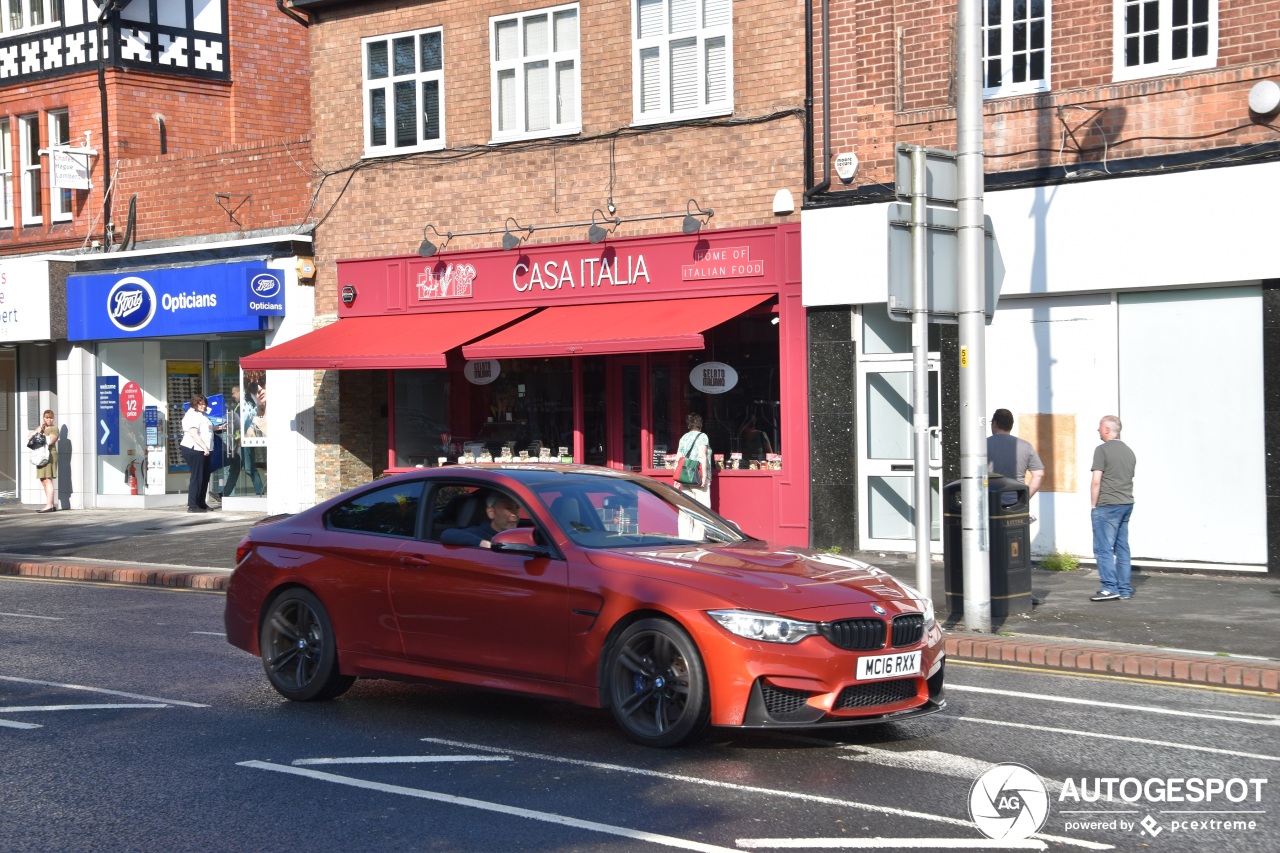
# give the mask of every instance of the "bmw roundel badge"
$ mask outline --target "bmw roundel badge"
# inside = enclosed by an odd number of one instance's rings
[[[883,607],[878,604],[872,604],[872,610],[879,615],[886,615],[887,611]]]

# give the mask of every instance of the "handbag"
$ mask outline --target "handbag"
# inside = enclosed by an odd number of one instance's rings
[[[676,482],[685,485],[700,486],[703,481],[702,464],[696,458],[681,456],[676,459],[676,473],[675,478]],[[691,455],[696,449],[696,437],[689,451]]]
[[[26,447],[31,450],[41,447],[47,447],[47,439],[43,432],[38,431],[30,436],[26,443]]]
[[[40,445],[30,449],[30,462],[38,467],[48,464],[50,457],[50,448],[46,445]]]

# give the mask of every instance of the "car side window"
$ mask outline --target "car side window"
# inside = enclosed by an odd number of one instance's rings
[[[326,517],[326,526],[332,529],[412,538],[415,534],[425,484],[419,480],[390,485],[364,493],[330,510]]]

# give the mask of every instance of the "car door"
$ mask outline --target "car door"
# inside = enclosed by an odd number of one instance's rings
[[[340,651],[397,658],[403,654],[402,640],[393,618],[389,584],[391,571],[399,565],[399,553],[404,544],[415,540],[426,484],[419,480],[403,480],[363,492],[327,511],[323,537],[311,536],[307,548],[297,551],[300,568],[317,559],[324,559],[324,572],[311,570],[308,574],[313,591],[322,599],[333,623]]]
[[[567,563],[558,557],[532,557],[479,547],[443,545],[431,537],[403,543],[391,573],[392,600],[407,657],[419,662],[478,672],[492,672],[556,681],[564,680],[567,663]],[[432,504],[443,510],[461,489],[487,493],[485,486],[476,482],[457,481],[443,485],[435,491]],[[526,501],[513,494],[521,508],[521,525],[531,524]],[[428,536],[438,537],[438,525],[428,525]]]

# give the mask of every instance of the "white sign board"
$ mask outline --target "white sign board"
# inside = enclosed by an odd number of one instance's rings
[[[495,359],[480,359],[467,361],[464,366],[464,377],[471,383],[477,385],[485,385],[493,382],[500,376],[501,370],[499,361]]]
[[[86,190],[91,188],[91,183],[89,175],[89,159],[87,154],[63,148],[52,148],[50,152],[52,165],[52,186],[57,189],[75,189]]]
[[[699,391],[710,394],[718,394],[727,392],[736,386],[738,379],[738,375],[735,369],[728,364],[712,361],[696,365],[690,372],[690,384]]]
[[[46,341],[51,339],[49,270],[47,261],[6,260],[0,262],[0,341],[12,342],[31,341]]]

